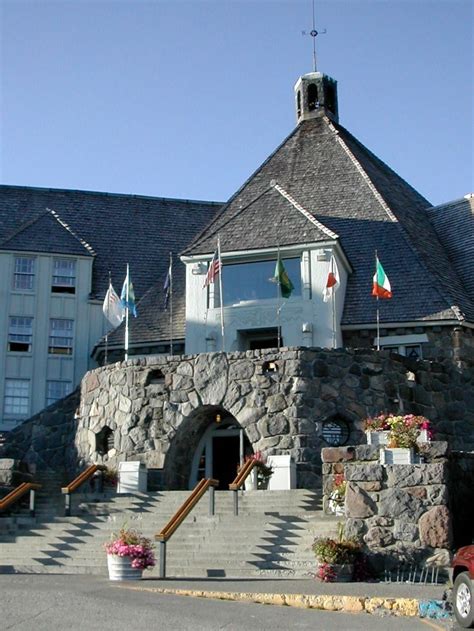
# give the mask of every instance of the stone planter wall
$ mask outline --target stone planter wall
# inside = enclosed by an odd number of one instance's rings
[[[323,492],[326,500],[333,488],[335,474],[343,473],[347,482],[345,506],[346,537],[354,537],[363,543],[378,568],[396,565],[403,561],[417,563],[433,556],[442,564],[447,564],[452,538],[451,512],[448,504],[449,478],[448,449],[447,442],[438,442],[422,444],[419,451],[425,461],[421,464],[407,465],[381,465],[378,460],[380,448],[370,445],[361,445],[353,447],[323,449]]]

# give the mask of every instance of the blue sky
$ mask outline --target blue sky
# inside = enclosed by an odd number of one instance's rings
[[[311,28],[311,0],[158,0],[44,1],[0,0],[1,72],[0,183],[225,201],[294,128],[293,86],[298,76],[312,70],[312,39],[300,33]],[[473,4],[472,0],[316,0],[316,24],[328,32],[318,37],[318,69],[338,79],[340,122],[433,203],[441,203],[473,191]]]

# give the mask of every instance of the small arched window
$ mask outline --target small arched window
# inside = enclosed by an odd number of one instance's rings
[[[302,91],[298,90],[297,97],[297,113],[298,119],[301,115],[301,92]]]
[[[106,455],[110,450],[114,448],[114,433],[112,429],[108,426],[104,426],[96,436],[96,451],[102,456]]]
[[[308,101],[308,110],[310,111],[314,111],[318,106],[319,108],[318,95],[318,89],[316,85],[317,84],[310,84],[308,87],[307,93]]]

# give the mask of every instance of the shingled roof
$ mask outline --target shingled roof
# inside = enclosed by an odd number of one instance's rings
[[[469,319],[474,321],[474,304],[467,296],[430,221],[428,210],[431,204],[341,126],[324,115],[301,123],[226,204],[216,218],[185,251],[185,255],[211,254],[215,249],[216,235],[219,234],[225,264],[225,252],[305,243],[311,235],[318,241],[310,222],[294,209],[290,220],[286,202],[271,189],[271,183],[276,182],[328,229],[335,232],[354,270],[348,280],[342,325],[350,325],[374,323],[376,315],[376,301],[370,296],[376,249],[391,283],[395,298],[380,302],[381,322],[433,321]]]
[[[471,300],[474,301],[474,194],[470,194],[460,199],[428,209],[428,215],[457,275],[465,288]]]
[[[185,247],[200,230],[211,221],[221,204],[216,202],[196,201],[94,192],[0,185],[0,249],[18,251],[37,251],[74,255],[94,255],[92,286],[92,296],[101,300],[106,294],[109,270],[117,291],[120,292],[128,262],[141,316],[130,320],[130,342],[134,343],[169,339],[169,314],[163,310],[163,284],[168,268],[170,252],[177,252]],[[176,337],[184,338],[184,266],[177,260],[174,270],[174,329]],[[123,344],[123,335],[117,334],[118,343]]]

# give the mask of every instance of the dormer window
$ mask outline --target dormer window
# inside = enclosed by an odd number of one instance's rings
[[[230,264],[226,264],[223,271],[223,295],[224,305],[234,305],[263,300],[279,300],[279,288],[274,279],[276,260],[272,260]],[[291,297],[301,296],[301,265],[300,258],[281,259],[286,272],[293,285]],[[217,302],[218,294],[214,294]]]
[[[52,293],[67,293],[74,294],[76,285],[76,263],[74,260],[66,259],[54,259],[53,265],[52,288]]]

